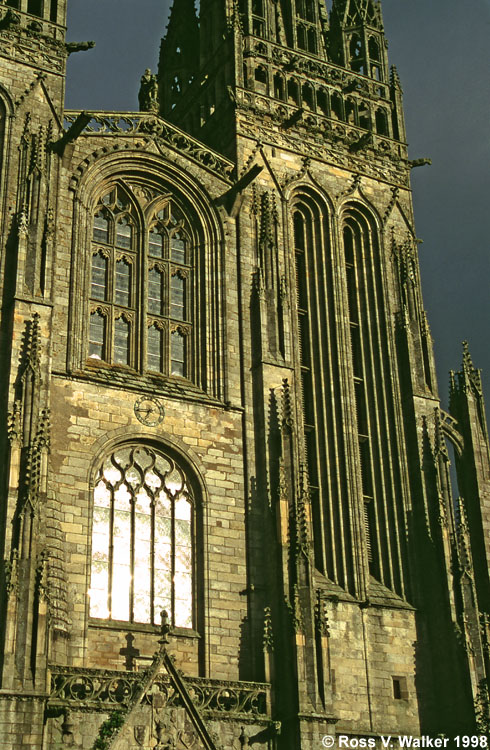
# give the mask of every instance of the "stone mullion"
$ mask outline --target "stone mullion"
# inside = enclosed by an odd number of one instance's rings
[[[108,567],[108,591],[107,604],[110,618],[112,621],[112,602],[113,580],[114,543],[114,514],[115,508],[114,487],[109,483],[110,497],[109,531]]]

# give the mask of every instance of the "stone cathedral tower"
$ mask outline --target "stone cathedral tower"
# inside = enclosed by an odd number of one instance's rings
[[[489,733],[490,543],[490,456],[480,377],[465,347],[461,370],[451,377],[450,414],[440,407],[429,331],[421,297],[400,81],[388,64],[381,5],[373,0],[310,0],[202,0],[198,19],[192,0],[175,0],[157,74],[143,75],[139,112],[75,112],[63,110],[65,57],[91,44],[65,44],[66,0],[3,0],[0,7],[1,391],[0,750],[106,749],[317,750],[326,736],[378,741],[381,735]]]

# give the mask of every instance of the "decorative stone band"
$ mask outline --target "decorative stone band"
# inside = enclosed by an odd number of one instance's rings
[[[128,707],[132,702],[145,677],[145,671],[134,672],[56,667],[51,667],[51,686],[48,707],[52,708],[65,707],[74,710],[99,711],[104,712],[115,709]],[[195,707],[208,718],[267,719],[267,705],[271,705],[269,699],[270,684],[264,683],[221,681],[201,678],[185,677],[185,685]],[[161,674],[155,680],[151,690],[143,700],[148,703],[152,701],[155,694],[160,696],[159,701],[160,707],[182,708],[181,698],[167,675]]]
[[[231,183],[234,164],[162,118],[153,114],[135,112],[93,112],[90,120],[82,131],[82,135],[115,136],[122,136],[151,135],[164,142],[172,148],[196,161],[202,166]],[[64,126],[67,131],[80,115],[80,111],[66,111],[64,117]]]

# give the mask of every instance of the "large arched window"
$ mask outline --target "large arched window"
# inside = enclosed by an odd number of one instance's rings
[[[90,587],[90,614],[92,618],[139,623],[160,624],[161,610],[167,610],[175,627],[192,628],[194,620],[194,499],[187,473],[172,457],[148,445],[133,444],[120,446],[104,459],[97,472],[94,489],[91,580]]]
[[[311,497],[316,568],[324,575],[353,594],[359,593],[360,567],[387,587],[404,596],[404,568],[407,559],[404,532],[404,480],[401,475],[400,420],[394,395],[396,384],[390,336],[389,298],[383,287],[384,256],[375,217],[358,202],[346,203],[341,217],[340,256],[332,239],[333,229],[327,205],[316,192],[305,187],[292,200],[292,234],[294,242],[298,352],[305,446]],[[359,543],[361,536],[365,542],[364,551]]]
[[[373,216],[360,205],[353,203],[346,205],[343,216],[342,236],[347,287],[353,386],[355,401],[358,449],[366,539],[370,573],[387,586],[401,593],[403,589],[403,562],[405,558],[403,507],[403,484],[400,471],[399,439],[396,428],[398,417],[393,396],[394,374],[391,363],[387,301],[383,287],[381,247],[377,227]]]
[[[111,364],[125,365],[137,370],[189,378],[191,369],[192,295],[194,256],[190,227],[186,216],[178,204],[169,196],[162,196],[161,201],[154,202],[154,209],[142,213],[136,201],[120,184],[101,196],[93,216],[91,261],[90,316],[88,331],[88,357]]]
[[[296,278],[296,299],[305,443],[313,517],[315,560],[316,566],[324,575],[350,591],[355,591],[353,553],[346,541],[352,537],[348,468],[349,462],[345,436],[345,415],[342,409],[344,399],[342,391],[342,363],[339,355],[338,326],[335,296],[334,262],[327,206],[316,194],[305,189],[294,198],[292,216]]]

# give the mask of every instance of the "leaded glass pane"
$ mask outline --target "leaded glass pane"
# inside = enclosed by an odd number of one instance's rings
[[[104,349],[106,333],[106,318],[97,311],[90,315],[89,344],[89,357],[97,359],[104,359]]]
[[[170,613],[172,609],[171,591],[172,593],[172,583],[171,572],[168,570],[155,570],[154,595],[154,623],[158,625],[161,621],[161,611],[165,609]]]
[[[175,605],[174,622],[177,627],[192,627],[192,578],[190,573],[175,573]]]
[[[99,242],[107,243],[109,240],[109,222],[107,218],[101,213],[97,213],[94,218],[93,229],[93,237],[94,241]]]
[[[94,560],[92,562],[91,578],[90,601],[90,616],[97,618],[105,618],[109,617],[108,601],[109,579],[109,564],[102,561]]]
[[[166,476],[165,481],[165,485],[167,489],[168,489],[172,496],[174,496],[181,491],[184,485],[184,478],[182,474],[178,468],[174,467],[172,471]]]
[[[189,502],[186,497],[180,496],[175,502],[175,518],[181,520],[190,522],[191,518],[191,506]]]
[[[181,546],[190,547],[191,543],[191,530],[190,523],[182,520],[176,519],[175,522],[175,542],[176,546]]]
[[[116,262],[115,296],[115,300],[118,305],[129,307],[130,303],[131,270],[131,267],[125,260],[121,259]]]
[[[158,372],[163,372],[163,331],[152,325],[148,330],[147,353],[147,363],[148,369]]]
[[[192,549],[190,546],[186,547],[182,546],[176,546],[175,561],[175,568],[176,572],[186,572],[190,573],[192,566]],[[189,535],[189,546],[190,544],[190,533]]]
[[[181,278],[177,273],[171,277],[171,304],[170,313],[172,318],[179,320],[185,320],[185,279]]]
[[[185,346],[184,337],[178,332],[176,331],[171,333],[171,375],[185,376]]]
[[[149,312],[158,315],[162,314],[163,296],[163,274],[158,269],[154,268],[149,271],[148,280],[148,308]]]
[[[163,257],[163,237],[161,233],[155,228],[149,231],[149,252],[150,256],[159,258]]]
[[[107,293],[107,267],[108,263],[107,258],[98,253],[92,256],[92,267],[91,290],[91,297],[100,300],[105,300]]]
[[[120,364],[129,364],[129,345],[130,335],[129,337],[130,328],[129,323],[121,317],[115,321],[114,332],[114,362]]]
[[[116,246],[120,248],[130,249],[132,244],[132,228],[126,219],[123,218],[118,221],[116,225]]]
[[[114,560],[113,569],[113,580],[117,583],[113,585],[112,594],[112,602],[111,613],[112,619],[130,621],[130,598],[130,585],[131,581],[130,566],[117,563]],[[115,540],[115,549],[118,545],[118,540]]]
[[[183,237],[180,232],[175,232],[171,237],[170,241],[171,255],[172,260],[178,263],[186,263],[186,243]]]

